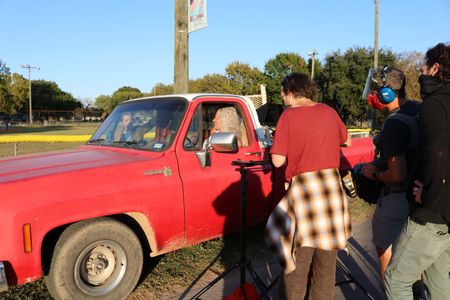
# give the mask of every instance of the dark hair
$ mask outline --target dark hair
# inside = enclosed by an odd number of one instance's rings
[[[285,76],[281,82],[282,90],[285,94],[291,93],[297,97],[304,97],[313,100],[317,96],[318,92],[318,88],[315,82],[306,75],[301,73],[292,73]]]
[[[440,43],[433,47],[429,49],[426,53],[425,60],[425,64],[430,68],[436,63],[438,63],[440,67],[438,73],[434,77],[442,82],[450,82],[450,46],[444,44],[444,43]]]
[[[376,69],[372,77],[373,88],[377,90],[384,86],[388,86],[392,88],[397,94],[399,98],[405,98],[406,96],[405,85],[406,87],[406,79],[403,71],[397,68],[392,67],[388,66],[383,66],[385,67],[380,67]]]

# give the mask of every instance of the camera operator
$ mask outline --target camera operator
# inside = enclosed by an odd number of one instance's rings
[[[380,156],[376,161],[362,166],[362,174],[368,178],[383,183],[372,222],[373,240],[379,258],[381,279],[384,286],[384,274],[392,254],[392,245],[399,235],[409,215],[410,207],[406,192],[410,185],[417,160],[418,128],[418,115],[419,103],[405,99],[405,76],[401,70],[388,66],[376,69],[371,79],[371,91],[368,97],[369,105],[378,110],[387,109],[389,114],[383,123],[377,144],[377,150]]]

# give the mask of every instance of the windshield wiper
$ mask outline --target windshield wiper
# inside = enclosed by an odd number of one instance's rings
[[[102,142],[106,140],[103,138],[100,138],[96,139],[90,139],[87,143],[91,144],[92,143],[96,143],[98,145],[104,145],[100,142]]]
[[[119,144],[128,146],[130,149],[134,150],[134,148],[130,145],[134,145],[139,143],[137,142],[133,140],[134,141],[115,141],[114,144]]]

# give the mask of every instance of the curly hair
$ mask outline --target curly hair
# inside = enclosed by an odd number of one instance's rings
[[[317,95],[319,90],[315,82],[308,76],[304,74],[300,73],[292,73],[285,76],[281,82],[282,89],[283,93],[287,94],[291,93],[297,97],[304,97],[314,101]]]
[[[425,56],[425,64],[430,68],[436,63],[440,65],[438,73],[434,77],[442,82],[449,83],[450,81],[450,46],[443,43],[439,43],[432,48],[428,49]]]
[[[224,131],[229,132],[239,132],[240,126],[241,121],[234,107],[222,107],[216,111],[216,118],[220,119],[224,128],[220,128]]]
[[[245,126],[242,119],[239,115],[235,107],[222,107],[217,110],[215,116],[217,119],[221,120],[221,124],[222,126],[221,130],[225,132],[234,132],[236,135],[240,146],[248,146],[247,136],[245,133]]]

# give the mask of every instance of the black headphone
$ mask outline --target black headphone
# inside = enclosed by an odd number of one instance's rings
[[[378,97],[379,101],[383,104],[388,104],[395,100],[396,97],[396,93],[394,89],[387,85],[387,75],[392,69],[392,68],[388,66],[384,66],[381,71],[381,77],[383,85],[383,86],[378,89]]]

